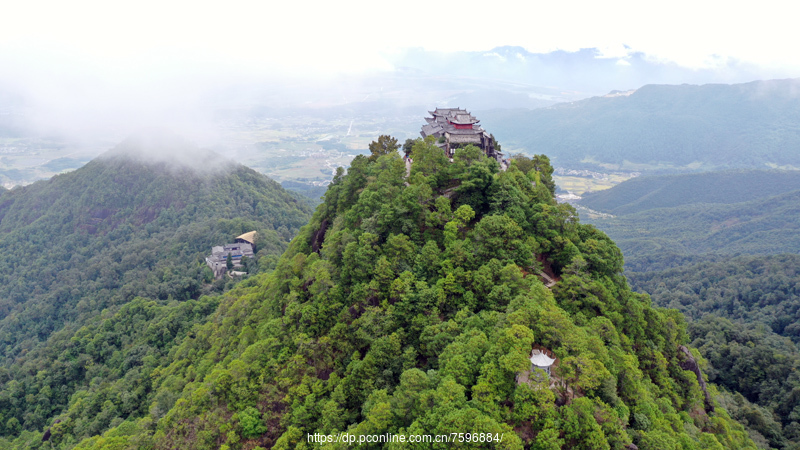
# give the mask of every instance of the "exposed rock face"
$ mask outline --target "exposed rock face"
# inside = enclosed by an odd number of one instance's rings
[[[319,229],[314,233],[312,240],[312,251],[319,253],[320,250],[324,241],[325,234],[330,224],[329,219],[324,219],[321,224]]]
[[[697,377],[699,385],[705,396],[705,406],[706,412],[714,412],[714,406],[710,395],[708,392],[706,383],[703,378],[702,373],[697,362],[687,347],[681,345],[678,347],[679,353],[679,364],[682,369],[694,372]]]
[[[44,433],[42,438],[42,442],[48,441],[51,437],[51,431],[52,427],[49,427]],[[62,421],[60,419],[56,419],[53,423],[54,426]]]

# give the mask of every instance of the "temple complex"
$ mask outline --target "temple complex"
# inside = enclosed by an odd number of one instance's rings
[[[502,154],[495,149],[495,142],[493,136],[485,131],[479,124],[478,120],[467,111],[459,108],[437,108],[433,111],[429,111],[432,117],[426,117],[427,124],[422,127],[421,133],[422,137],[432,136],[437,139],[437,145],[443,149],[447,157],[451,158],[455,149],[464,146],[472,144],[484,151],[487,156],[495,159],[502,164]]]
[[[215,278],[221,278],[227,271],[227,264],[228,256],[230,256],[232,264],[234,268],[239,268],[243,267],[242,258],[253,258],[255,250],[255,241],[258,234],[254,231],[240,235],[236,238],[235,243],[212,247],[212,254],[204,260],[213,273]]]

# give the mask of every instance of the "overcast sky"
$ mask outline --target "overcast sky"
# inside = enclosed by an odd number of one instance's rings
[[[398,48],[415,47],[443,51],[481,51],[504,45],[518,45],[532,52],[597,48],[611,56],[624,56],[627,51],[636,51],[691,67],[707,67],[730,57],[771,68],[798,68],[796,15],[787,1],[760,1],[743,8],[744,2],[683,0],[667,2],[617,1],[433,1],[301,1],[183,2],[153,1],[119,2],[97,1],[43,2],[4,2],[0,16],[0,43],[5,59],[37,69],[59,67],[79,72],[89,72],[126,82],[131,77],[139,77],[147,69],[158,69],[159,76],[168,77],[177,72],[202,69],[212,76],[232,71],[278,69],[290,71],[312,69],[322,72],[391,68],[385,56]],[[19,70],[4,63],[3,72]]]
[[[98,110],[111,102],[141,108],[171,98],[171,105],[193,106],[199,91],[214,85],[301,76],[305,78],[392,70],[402,49],[419,48],[435,51],[487,51],[498,46],[520,46],[534,53],[595,47],[602,57],[615,58],[623,66],[627,55],[637,51],[653,61],[671,62],[694,70],[746,66],[761,78],[800,77],[800,58],[796,49],[796,17],[788,2],[764,0],[742,7],[742,2],[686,0],[666,2],[619,1],[417,1],[232,1],[226,2],[110,1],[28,1],[3,2],[0,8],[0,91],[19,91],[37,105],[47,105],[54,118],[73,113],[73,109]],[[170,115],[169,108],[161,108],[160,114]]]

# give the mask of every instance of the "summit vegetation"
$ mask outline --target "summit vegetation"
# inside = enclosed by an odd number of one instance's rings
[[[631,291],[623,275],[621,252],[607,236],[590,225],[581,224],[571,206],[555,203],[545,157],[525,171],[514,161],[506,172],[474,146],[458,149],[451,164],[434,142],[418,140],[413,144],[410,176],[396,151],[373,158],[357,156],[346,174],[340,170],[310,221],[293,240],[273,271],[252,277],[215,299],[215,312],[191,327],[160,361],[144,360],[150,383],[131,404],[147,406],[112,412],[104,427],[87,430],[84,422],[91,413],[104,414],[110,404],[86,394],[74,395],[68,411],[44,427],[7,442],[10,448],[38,442],[38,448],[121,449],[199,449],[316,448],[324,445],[308,441],[309,434],[442,434],[476,432],[502,435],[502,442],[478,443],[474,447],[556,449],[693,449],[756,448],[744,429],[716,402],[716,388],[697,379],[702,360],[688,345],[687,325],[680,312],[653,307],[648,296]],[[533,347],[550,350],[557,360],[550,377],[535,371],[528,382],[520,381],[531,368],[530,357]],[[135,311],[114,317],[101,329],[85,329],[85,340],[119,329],[145,314]],[[347,448],[341,444],[325,444],[325,448]],[[555,280],[549,289],[542,280]]]

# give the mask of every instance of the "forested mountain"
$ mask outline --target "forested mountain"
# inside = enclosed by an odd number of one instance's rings
[[[622,275],[622,258],[615,244],[593,227],[579,223],[570,205],[557,205],[548,186],[549,166],[522,173],[515,164],[505,173],[473,146],[458,150],[452,164],[434,144],[419,141],[414,147],[411,174],[407,179],[404,161],[395,153],[374,158],[356,157],[346,176],[339,172],[314,215],[281,258],[274,272],[253,277],[218,299],[219,305],[207,323],[195,326],[170,353],[170,361],[151,371],[149,390],[141,394],[150,408],[108,418],[109,431],[79,443],[79,449],[122,448],[307,448],[321,446],[308,440],[314,433],[433,435],[472,432],[493,439],[480,448],[597,448],[684,449],[756,448],[745,432],[714,400],[715,388],[708,385],[706,396],[695,372],[697,353],[681,346],[688,343],[685,321],[678,312],[653,308],[648,297],[631,291]],[[103,398],[74,396],[70,411],[51,427],[41,448],[64,448],[86,434],[85,422],[92,413],[107,416]],[[557,359],[550,379],[542,372],[529,373],[531,348],[547,348]],[[13,444],[19,446],[40,439],[41,433],[27,433]],[[81,339],[89,342],[96,330],[86,330]],[[364,443],[365,449],[395,446]],[[108,332],[119,329],[109,317]],[[111,398],[126,398],[109,388]],[[541,280],[556,279],[549,289]],[[325,447],[347,448],[342,442]]]
[[[591,221],[605,232],[619,245],[626,257],[626,269],[634,271],[644,271],[659,270],[701,260],[708,257],[717,258],[724,255],[751,254],[776,254],[788,252],[800,252],[800,190],[771,197],[736,204],[692,204],[666,208],[660,208],[609,218],[595,219]]]
[[[580,205],[619,215],[612,219],[594,219],[594,223],[615,239],[625,253],[627,277],[633,289],[651,294],[655,305],[680,310],[689,321],[688,332],[694,345],[708,362],[709,379],[730,391],[719,398],[734,418],[746,425],[750,436],[764,448],[800,448],[800,360],[798,319],[800,311],[800,265],[798,233],[800,225],[799,190],[800,172],[786,171],[737,170],[684,175],[645,176],[622,183],[606,191],[586,196]]]
[[[766,198],[800,189],[800,171],[764,170],[729,170],[727,171],[674,175],[636,177],[625,181],[609,189],[587,194],[581,199],[580,204],[594,210],[615,215],[624,215],[653,209],[695,204],[725,204],[738,203]]]
[[[580,164],[610,164],[630,170],[658,170],[766,167],[767,163],[800,167],[800,153],[796,151],[800,144],[800,79],[761,81],[731,85],[646,85],[627,95],[609,95],[532,110],[509,110],[481,111],[482,124],[509,147],[523,148],[536,153],[547,153],[557,165],[575,167]]]
[[[740,323],[765,325],[774,332],[800,343],[800,265],[800,255],[794,254],[769,256],[742,256],[715,262],[706,262],[674,268],[664,271],[634,272],[627,275],[631,285],[638,290],[648,292],[659,306],[678,309],[689,319],[698,320],[709,314],[716,314]]]
[[[226,243],[242,232],[259,230],[258,263],[248,264],[251,271],[271,268],[311,212],[305,200],[252,170],[172,138],[132,138],[78,170],[0,194],[0,317],[0,434],[11,438],[24,430],[39,430],[64,412],[66,407],[91,400],[101,402],[86,411],[85,434],[100,431],[116,416],[114,400],[106,398],[107,389],[117,383],[126,396],[124,409],[148,408],[150,404],[137,404],[134,399],[146,392],[152,368],[164,362],[175,340],[217,308],[218,299],[202,295],[223,291],[226,280],[214,281],[203,260],[212,246]],[[94,408],[102,406],[108,420]]]
[[[797,345],[800,341],[800,256],[796,255],[744,256],[716,262],[703,262],[663,271],[626,274],[632,286],[638,291],[650,293],[655,304],[680,310],[690,320],[689,333],[693,342],[710,364],[709,380],[741,394],[749,401],[759,404],[763,409],[739,401],[747,412],[740,418],[765,437],[774,448],[797,448],[800,443],[800,354]]]

